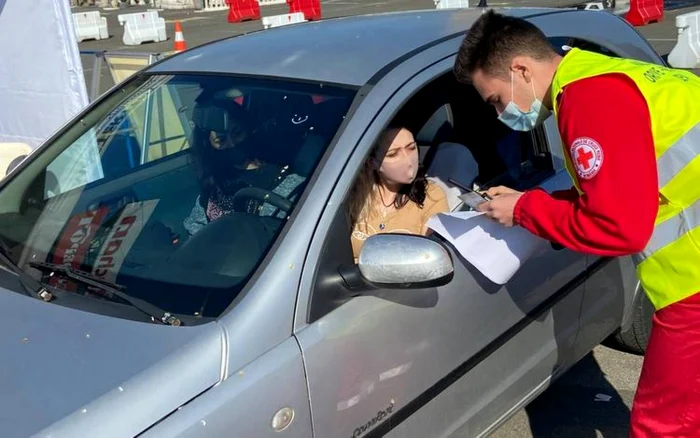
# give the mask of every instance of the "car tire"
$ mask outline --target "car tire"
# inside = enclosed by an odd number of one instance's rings
[[[634,354],[641,355],[645,353],[648,343],[652,325],[652,321],[655,310],[652,304],[645,293],[643,293],[637,303],[632,316],[633,320],[631,325],[627,331],[623,331],[619,330],[609,338],[606,342],[610,347]]]

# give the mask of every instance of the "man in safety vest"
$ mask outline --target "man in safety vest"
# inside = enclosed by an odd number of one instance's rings
[[[462,43],[453,69],[459,81],[473,84],[482,97],[496,108],[500,120],[514,130],[530,131],[554,112],[563,143],[567,168],[576,186],[570,190],[548,193],[538,188],[521,193],[505,187],[493,187],[486,192],[494,199],[479,206],[485,214],[507,226],[517,224],[542,237],[579,252],[603,256],[633,256],[641,284],[656,309],[642,371],[631,415],[631,437],[700,437],[700,158],[700,79],[692,73],[628,59],[616,58],[574,48],[559,56],[540,29],[522,19],[505,16],[489,11],[477,20]]]

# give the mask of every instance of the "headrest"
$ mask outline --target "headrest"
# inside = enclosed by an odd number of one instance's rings
[[[325,146],[324,138],[317,135],[309,135],[294,161],[293,168],[294,173],[304,177],[308,177],[324,152]]]
[[[220,133],[229,132],[233,124],[240,126],[247,130],[251,129],[249,117],[245,109],[233,101],[212,101],[199,103],[193,110],[193,123],[199,128],[205,131],[214,131]]]
[[[479,166],[469,149],[464,145],[457,143],[446,143],[438,144],[437,150],[427,170],[428,175],[441,178],[449,187],[453,185],[447,181],[451,178],[467,186],[471,186],[479,174]]]

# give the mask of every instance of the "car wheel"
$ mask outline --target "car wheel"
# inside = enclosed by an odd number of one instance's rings
[[[633,319],[632,323],[629,329],[623,332],[619,330],[609,338],[606,342],[610,347],[619,349],[626,352],[640,355],[644,355],[648,343],[652,325],[652,320],[655,310],[652,304],[646,294],[642,294],[634,310]]]

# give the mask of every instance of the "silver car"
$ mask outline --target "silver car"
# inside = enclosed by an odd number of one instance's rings
[[[553,119],[530,134],[509,131],[471,87],[456,82],[451,70],[461,40],[482,9],[420,11],[342,18],[271,29],[197,47],[147,68],[100,98],[19,165],[0,184],[0,345],[0,423],[3,437],[189,437],[210,436],[322,438],[484,436],[496,429],[602,341],[612,338],[641,353],[649,327],[650,307],[640,290],[630,258],[594,258],[553,245],[529,260],[505,286],[494,285],[439,236],[376,235],[366,241],[358,265],[354,264],[345,202],[364,159],[386,125],[398,114],[416,134],[427,174],[448,191],[451,209],[460,210],[459,189],[453,183],[554,189],[571,187]],[[611,13],[573,10],[507,9],[506,13],[524,17],[544,29],[556,47],[574,46],[661,64],[662,60],[633,28]],[[216,136],[238,122],[219,110],[229,104],[245,112],[245,157],[218,156],[209,146]],[[216,175],[236,178],[227,215],[212,206]]]

